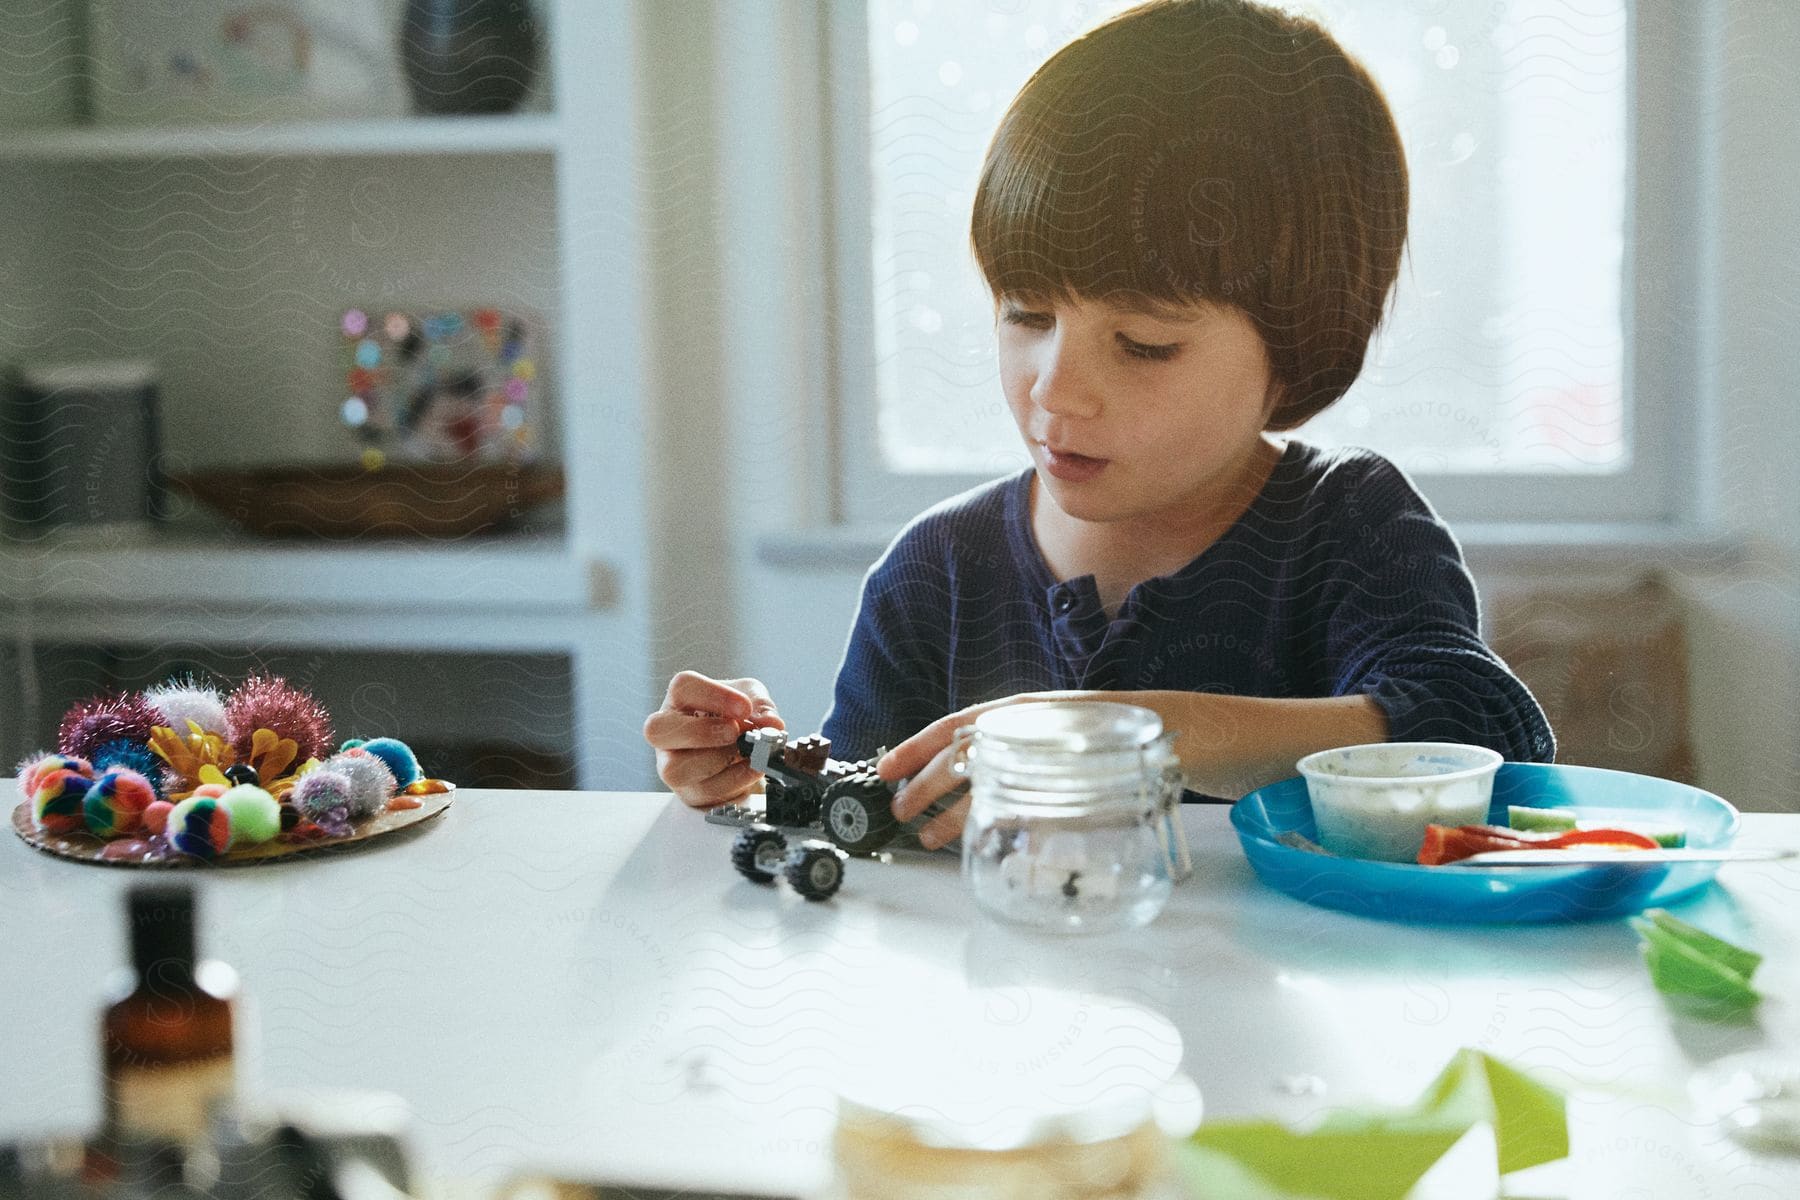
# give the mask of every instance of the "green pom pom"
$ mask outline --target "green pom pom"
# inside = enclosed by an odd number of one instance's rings
[[[229,815],[233,845],[259,844],[271,840],[281,832],[280,807],[272,795],[260,787],[246,784],[229,788],[219,799],[219,804]]]
[[[349,738],[342,743],[339,749],[339,753],[355,748],[363,746],[367,739],[355,738]]]

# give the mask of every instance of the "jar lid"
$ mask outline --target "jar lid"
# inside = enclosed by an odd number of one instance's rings
[[[1104,701],[1037,701],[995,708],[978,716],[973,726],[980,737],[997,739],[1017,748],[1057,753],[1104,753],[1148,749],[1162,736],[1162,720],[1156,712],[1145,707]]]
[[[872,1011],[861,1016],[885,1030],[886,1037],[849,1039],[837,1093],[840,1124],[923,1147],[1006,1152],[1053,1143],[1091,1143],[1123,1137],[1151,1122],[1163,1126],[1173,1112],[1188,1133],[1199,1121],[1198,1091],[1179,1069],[1184,1049],[1179,1031],[1163,1016],[1120,998],[1034,986],[972,989],[959,995],[933,994],[929,1002],[909,1004],[891,1025]],[[1192,1110],[1169,1107],[1176,1096]]]

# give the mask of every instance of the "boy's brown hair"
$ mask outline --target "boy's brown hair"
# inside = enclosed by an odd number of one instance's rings
[[[971,239],[978,264],[995,295],[1077,296],[1135,303],[1225,303],[1245,311],[1264,340],[1281,394],[1267,428],[1291,430],[1338,400],[1356,379],[1398,274],[1406,234],[1408,179],[1402,143],[1384,96],[1367,71],[1315,22],[1244,0],[1152,0],[1112,18],[1060,50],[1037,70],[1005,113],[986,156],[972,209]]]

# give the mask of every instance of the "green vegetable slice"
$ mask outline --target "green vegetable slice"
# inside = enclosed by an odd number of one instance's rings
[[[1560,832],[1576,829],[1577,819],[1571,810],[1512,805],[1508,809],[1508,820],[1510,827],[1516,830],[1538,832]]]

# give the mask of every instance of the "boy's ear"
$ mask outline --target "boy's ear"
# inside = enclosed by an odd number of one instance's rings
[[[1272,372],[1265,396],[1262,412],[1262,425],[1266,430],[1273,419],[1275,413],[1285,397],[1286,391],[1282,383]]]

